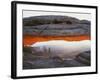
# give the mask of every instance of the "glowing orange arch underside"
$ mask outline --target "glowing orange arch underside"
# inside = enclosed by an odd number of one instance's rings
[[[77,41],[86,40],[90,40],[90,36],[85,35],[79,36],[36,36],[24,35],[23,38],[23,43],[24,45],[28,45],[32,44],[36,42],[46,41],[51,40],[60,40],[73,41]]]

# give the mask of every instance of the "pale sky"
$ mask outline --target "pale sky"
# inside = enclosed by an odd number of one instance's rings
[[[58,12],[48,12],[44,11],[46,12],[42,11],[25,11],[27,10],[23,11],[23,17],[25,18],[26,17],[37,16],[50,15],[55,15],[68,16],[77,18],[81,20],[85,20],[83,19],[91,21],[91,14],[81,13],[76,13],[78,12],[73,13],[69,12],[63,12],[65,13],[61,12],[62,13]]]

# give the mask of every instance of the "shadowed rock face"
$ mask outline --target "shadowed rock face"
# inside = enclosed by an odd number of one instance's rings
[[[23,57],[23,69],[34,69],[49,68],[53,68],[57,67],[55,68],[60,67],[79,67],[90,66],[91,65],[90,61],[91,63],[91,54],[90,53],[92,52],[89,51],[85,51],[87,52],[80,53],[80,55],[76,56],[78,57],[72,60],[68,60],[60,61],[59,58],[55,57],[56,58],[50,58],[46,59],[48,58],[43,58],[40,56],[41,57],[37,56],[34,56],[32,53],[28,52],[24,52]]]
[[[24,29],[24,34],[26,34],[36,36],[71,36],[76,35],[74,36],[81,35],[90,35],[90,26],[89,25],[81,24],[68,25],[64,24],[45,24],[45,25],[31,26],[25,26]]]
[[[37,16],[35,17],[24,18],[23,21],[23,26],[24,24],[23,29],[23,34],[26,35],[41,36],[70,36],[77,35],[75,36],[80,35],[90,35],[90,25],[91,27],[90,21],[84,20],[80,20],[72,17],[64,16]]]
[[[55,24],[59,23],[63,23],[64,22],[70,24],[75,23],[79,23],[79,20],[75,18],[71,17],[58,15],[59,16],[52,15],[49,15],[45,16],[38,16],[26,18],[22,19],[25,21],[23,21],[25,26],[31,26],[34,25],[32,26],[36,25],[47,24],[53,23],[54,24],[57,23]]]

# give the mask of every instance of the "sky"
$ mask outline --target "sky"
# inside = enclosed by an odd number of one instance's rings
[[[25,10],[24,9],[23,14],[24,19],[26,17],[37,16],[50,15],[55,15],[68,16],[77,18],[81,20],[89,20],[90,22],[91,18],[91,14],[87,13],[80,13],[74,12],[76,13],[68,12],[54,12],[40,11],[33,11]]]

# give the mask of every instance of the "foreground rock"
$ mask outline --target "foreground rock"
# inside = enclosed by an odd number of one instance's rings
[[[24,52],[23,59],[23,69],[37,69],[46,68],[50,68],[65,67],[79,67],[90,66],[91,64],[90,65],[91,61],[90,56],[90,51],[87,52],[87,51],[83,53],[82,53],[78,56],[76,56],[78,57],[72,60],[66,60],[62,61],[57,58],[43,58],[40,56],[35,56],[31,53],[27,52]],[[84,58],[83,56],[84,54]]]

